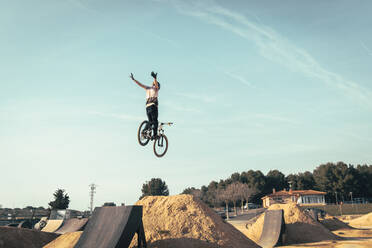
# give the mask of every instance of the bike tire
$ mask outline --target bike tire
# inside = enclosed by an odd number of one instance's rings
[[[167,137],[163,134],[161,134],[159,138],[156,141],[155,139],[153,147],[154,153],[158,158],[163,157],[166,153],[168,149],[168,141]],[[157,147],[160,147],[161,143],[163,146],[165,145],[164,151],[163,152],[159,152],[157,151]]]
[[[145,146],[149,143],[150,139],[148,138],[144,138],[142,137],[142,133],[148,122],[149,121],[143,121],[140,125],[138,129],[138,131],[137,135],[138,141],[141,146]],[[142,138],[144,139],[141,139]]]

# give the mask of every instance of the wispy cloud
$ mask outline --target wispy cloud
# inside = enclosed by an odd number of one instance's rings
[[[225,71],[224,73],[234,79],[247,86],[253,87],[252,86],[251,82],[248,81],[243,77],[242,76],[235,73]]]
[[[192,1],[168,0],[167,2],[172,3],[178,11],[185,15],[191,16],[199,19],[205,22],[215,25],[247,40],[254,43],[258,48],[261,55],[267,59],[286,67],[293,71],[301,73],[306,76],[318,80],[335,89],[341,91],[346,95],[372,108],[372,94],[371,90],[367,89],[352,81],[345,78],[341,75],[328,70],[324,67],[312,56],[305,50],[295,45],[290,41],[268,26],[249,19],[249,18],[237,12],[232,11],[217,4],[213,1],[207,1],[207,3],[199,1]]]
[[[104,117],[113,118],[123,120],[136,121],[140,121],[144,119],[144,117],[142,116],[130,115],[126,114],[110,113],[101,112],[95,111],[91,111],[87,114],[94,115]]]
[[[368,55],[372,56],[372,50],[368,47],[367,47],[365,43],[361,41],[361,44],[364,49],[367,53]]]

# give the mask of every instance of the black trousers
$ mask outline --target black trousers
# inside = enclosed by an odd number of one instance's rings
[[[147,124],[146,129],[150,128],[149,127],[149,125],[153,127],[154,135],[155,136],[157,135],[158,127],[158,107],[156,105],[153,105],[146,107],[146,111],[149,123]]]

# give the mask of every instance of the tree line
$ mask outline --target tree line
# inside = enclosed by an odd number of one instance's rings
[[[330,203],[350,201],[351,197],[356,198],[372,198],[372,165],[358,165],[356,166],[342,162],[330,163],[322,164],[315,168],[313,172],[307,171],[294,174],[285,175],[278,170],[271,170],[265,175],[259,170],[251,170],[240,173],[233,173],[229,178],[218,181],[211,181],[207,186],[203,186],[199,189],[192,187],[185,189],[182,193],[195,195],[210,206],[215,207],[226,205],[230,202],[235,206],[244,202],[249,202],[261,204],[261,198],[266,195],[272,193],[273,189],[280,190],[292,188],[294,190],[307,190],[311,189],[326,192],[326,201]]]
[[[272,193],[273,189],[278,191],[291,188],[294,190],[307,190],[311,189],[326,192],[326,202],[331,203],[350,201],[351,197],[356,198],[372,198],[372,165],[353,165],[342,162],[322,164],[315,168],[312,172],[308,171],[286,175],[278,170],[271,170],[265,175],[259,170],[250,170],[240,173],[236,172],[226,179],[222,179],[218,181],[211,181],[207,186],[205,185],[200,188],[190,187],[183,190],[182,194],[191,194],[199,198],[211,207],[218,207],[222,206],[233,205],[235,210],[238,205],[242,207],[244,203],[250,202],[258,204],[261,204],[261,198],[266,195]],[[169,190],[167,185],[161,178],[153,178],[149,181],[146,181],[142,186],[140,199],[149,195],[169,195]],[[54,200],[49,203],[50,209],[67,209],[70,202],[68,194],[62,189],[57,189],[53,194]]]

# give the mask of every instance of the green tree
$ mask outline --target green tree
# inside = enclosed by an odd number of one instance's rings
[[[319,166],[315,169],[313,173],[315,182],[316,182],[316,187],[320,190],[327,192],[328,199],[332,199],[332,201],[335,201],[335,195],[336,193],[340,196],[339,200],[344,201],[349,199],[350,192],[353,192],[354,197],[360,196],[363,189],[361,187],[358,179],[360,178],[358,174],[358,170],[353,167],[352,165],[348,165],[342,162],[338,162],[337,164],[331,163],[323,164]]]
[[[153,178],[142,185],[142,194],[140,198],[141,199],[146,196],[160,196],[158,195],[168,196],[169,194],[169,192],[168,187],[164,181],[159,178]]]
[[[114,206],[115,206],[117,205],[113,202],[105,202],[103,205],[103,207]]]
[[[249,171],[241,173],[241,181],[242,183],[246,183],[249,187],[253,189],[255,193],[252,196],[252,202],[259,203],[261,203],[261,199],[264,195],[264,190],[266,182],[266,178],[264,174],[261,171],[257,170],[258,171],[249,170]]]
[[[211,207],[214,207],[219,204],[219,202],[217,198],[217,190],[219,187],[219,183],[218,183],[215,181],[211,181],[207,187],[205,186],[202,187],[202,200]]]
[[[371,197],[372,195],[372,165],[359,165],[355,168],[358,172],[358,183],[360,187],[360,196],[363,197]]]
[[[315,187],[315,181],[312,173],[308,171],[307,171],[303,173],[293,174],[288,175],[286,178],[287,183],[291,185],[293,190],[305,190],[314,189]]]
[[[239,173],[237,172],[235,173],[233,173],[230,178],[232,182],[240,182],[241,181],[241,177]]]
[[[307,190],[314,189],[315,187],[315,181],[312,173],[308,171],[307,171],[303,173],[298,173],[298,180],[297,184],[299,189]]]
[[[48,203],[51,209],[67,209],[69,205],[70,201],[68,194],[66,193],[64,189],[58,189],[53,193],[54,199],[55,200]]]
[[[299,190],[300,188],[298,186],[298,182],[299,178],[298,174],[290,174],[285,178],[289,186],[294,190]]]
[[[187,188],[180,194],[187,194],[192,195],[197,198],[202,199],[202,191],[199,189],[197,189],[193,187],[189,188]]]
[[[277,170],[270,170],[266,176],[266,181],[264,193],[266,194],[272,192],[273,189],[275,188],[277,191],[285,189],[288,185],[284,174]]]

